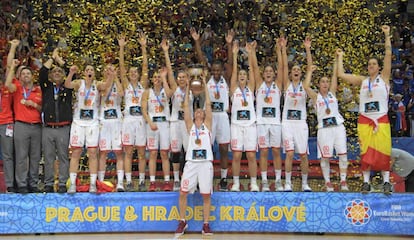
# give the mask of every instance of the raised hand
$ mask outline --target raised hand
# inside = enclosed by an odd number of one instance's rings
[[[195,41],[198,41],[200,39],[200,35],[194,27],[191,27],[190,29],[190,33],[192,37]]]

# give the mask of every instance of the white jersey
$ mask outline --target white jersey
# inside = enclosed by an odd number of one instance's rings
[[[294,89],[293,83],[291,82],[286,90],[284,101],[284,106],[282,116],[282,121],[306,121],[307,114],[306,111],[306,102],[307,96],[301,81]]]
[[[212,141],[210,131],[203,123],[198,130],[194,123],[190,131],[189,136],[188,146],[186,154],[186,161],[213,161],[212,145]]]
[[[269,88],[265,82],[263,82],[256,92],[256,110],[257,124],[275,124],[280,125],[281,122],[280,117],[280,106],[281,92],[277,85],[273,81]]]
[[[178,86],[172,97],[171,96],[172,108],[170,119],[170,121],[175,121],[184,120],[184,112],[183,105],[185,98],[185,90],[183,90],[179,87]],[[193,108],[192,110],[193,97],[191,91],[190,92],[189,100],[190,112],[192,116]]]
[[[122,119],[121,108],[122,97],[118,94],[118,91],[117,87],[115,83],[113,83],[110,90],[106,95],[102,96],[101,95],[100,114],[99,119],[102,120],[118,120]]]
[[[169,121],[170,117],[170,115],[169,102],[166,94],[164,89],[163,87],[160,91],[158,97],[155,93],[153,89],[149,89],[148,110],[148,114],[151,118],[153,122],[160,122]]]
[[[213,77],[211,77],[207,84],[209,94],[211,101],[213,114],[224,113],[228,112],[229,106],[229,88],[226,81],[222,76],[219,81],[216,83]]]
[[[318,126],[319,130],[321,128],[335,126],[342,124],[344,122],[344,118],[342,116],[339,112],[338,107],[338,101],[334,94],[330,93],[329,91],[325,99],[319,92],[317,95],[317,99],[315,104],[316,112],[317,112]]]
[[[360,104],[359,106],[360,114],[368,117],[372,119],[377,119],[387,114],[388,112],[389,88],[389,84],[388,86],[379,74],[374,81],[370,83],[369,78],[362,81],[360,92]]]
[[[145,90],[139,82],[137,85],[138,86],[134,88],[132,84],[130,82],[125,90],[124,101],[125,105],[123,113],[124,118],[142,118],[141,103],[141,101],[142,95]]]
[[[234,92],[232,96],[231,122],[233,124],[241,126],[249,126],[256,122],[256,115],[254,105],[254,93],[246,86],[243,91],[239,88],[241,87],[237,87]]]
[[[73,120],[80,126],[90,126],[94,124],[98,123],[99,111],[99,104],[100,96],[95,81],[92,83],[89,89],[86,89],[86,85],[85,80],[82,79],[79,89],[76,93],[76,97],[77,101],[75,104],[74,109]]]

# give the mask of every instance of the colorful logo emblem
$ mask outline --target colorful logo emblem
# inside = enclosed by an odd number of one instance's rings
[[[360,199],[355,199],[349,202],[348,202],[344,212],[346,220],[351,224],[355,226],[360,226],[364,225],[368,223],[372,215],[372,211],[368,203],[367,202]]]

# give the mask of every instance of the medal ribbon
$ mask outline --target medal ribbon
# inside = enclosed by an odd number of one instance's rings
[[[218,82],[216,83],[215,84],[216,94],[219,95],[219,85],[218,87],[219,82]]]
[[[155,95],[157,100],[157,101],[162,108],[163,106],[163,105],[159,97],[159,95]],[[160,93],[162,92],[163,88],[161,88]]]
[[[28,92],[26,92],[26,88],[24,87],[23,87],[23,96],[25,100],[27,100],[31,93],[32,89],[32,86]]]
[[[242,95],[244,103],[245,102],[247,102],[246,97],[246,87],[242,90]]]
[[[109,100],[112,90],[114,86],[114,83],[112,83],[111,87],[106,97],[106,101],[104,102],[109,102]]]
[[[59,94],[60,88],[60,87],[55,85],[54,87],[54,91],[55,99],[57,99],[57,95]]]
[[[93,86],[89,86],[91,87],[86,91],[86,93],[85,97],[84,102],[87,102],[88,99],[90,94],[91,88]]]
[[[197,127],[195,126],[196,140],[199,140],[199,132]]]
[[[294,96],[296,96],[296,94],[300,85],[300,82],[295,88],[293,82],[292,85]]]
[[[266,87],[265,98],[268,98],[270,91],[270,87],[267,87],[267,84]]]
[[[323,99],[326,107],[326,109],[330,109],[329,106],[329,97],[326,98],[322,96]]]

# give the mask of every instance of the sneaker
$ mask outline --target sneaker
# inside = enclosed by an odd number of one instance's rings
[[[76,193],[76,185],[75,184],[71,184],[68,190],[66,191],[69,193]]]
[[[54,193],[54,189],[53,186],[50,186],[48,185],[44,187],[44,191],[42,192],[49,193]]]
[[[226,178],[222,178],[220,181],[220,191],[228,191],[228,187],[227,180]]]
[[[233,184],[231,188],[231,191],[234,192],[239,192],[240,190],[240,185],[238,182],[237,184]]]
[[[266,181],[262,181],[262,192],[269,192],[270,190],[269,183]]]
[[[384,194],[391,194],[392,192],[392,186],[389,182],[385,182],[383,185],[383,188]]]
[[[6,192],[7,193],[15,193],[16,191],[14,187],[7,187]]]
[[[66,186],[62,185],[58,187],[58,193],[66,193],[67,191],[67,190]]]
[[[259,188],[257,184],[256,183],[254,184],[250,184],[250,191],[253,192],[259,192]]]
[[[204,223],[203,226],[202,231],[202,235],[209,236],[213,235],[213,233],[210,228],[209,223]]]
[[[334,190],[334,188],[331,182],[326,182],[325,186],[326,190],[326,192],[333,192]]]
[[[345,192],[349,191],[349,189],[347,185],[346,181],[341,181],[340,186],[341,191],[347,191]]]
[[[91,193],[96,193],[97,191],[97,189],[96,184],[90,184],[89,191]]]
[[[180,220],[177,228],[175,232],[175,236],[176,238],[183,235],[185,232],[185,231],[188,227],[187,221],[183,220]]]
[[[145,192],[147,190],[145,185],[145,181],[144,181],[140,183],[139,182],[138,191],[143,192]],[[152,191],[155,191],[155,184],[154,186],[154,190]],[[151,189],[151,186],[150,187]]]
[[[282,184],[281,180],[277,180],[275,183],[275,191],[284,191],[285,190]]]
[[[308,184],[302,184],[302,191],[305,192],[312,192],[312,190]]]
[[[362,186],[361,191],[363,193],[367,193],[371,191],[371,187],[369,183],[368,182],[364,182]]]
[[[156,183],[154,182],[150,182],[150,185],[148,190],[149,192],[153,192],[156,191]]]
[[[117,192],[125,192],[124,186],[121,184],[117,184]]]
[[[284,191],[287,192],[292,192],[292,187],[291,183],[285,183],[284,187]]]
[[[20,193],[24,194],[29,193],[28,188],[26,187],[19,187],[18,189],[18,193]]]
[[[127,182],[126,184],[125,191],[129,192],[133,192],[134,191],[133,187],[132,182]]]
[[[180,189],[180,182],[178,181],[174,181],[174,184],[173,191],[179,191]]]
[[[170,182],[168,181],[166,181],[164,182],[163,191],[172,191],[172,187]]]
[[[41,192],[38,187],[29,187],[29,192],[32,193],[40,193]]]

